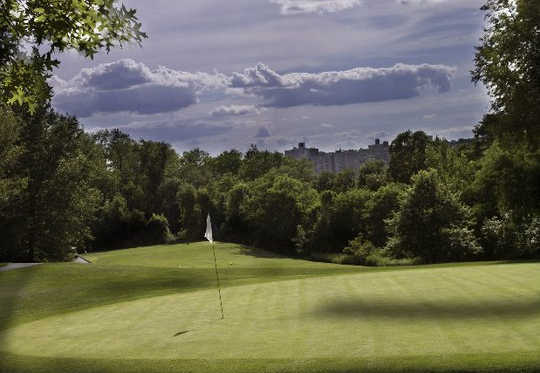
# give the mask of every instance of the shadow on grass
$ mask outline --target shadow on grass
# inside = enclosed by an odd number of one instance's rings
[[[24,296],[24,290],[26,286],[36,274],[39,269],[36,267],[29,267],[27,268],[22,268],[0,273],[0,350],[2,350],[7,341],[2,338],[2,331],[10,327],[11,320],[14,313],[17,309],[18,304]]]
[[[290,257],[284,256],[274,252],[262,249],[255,248],[244,245],[238,245],[239,247],[239,255],[245,255],[254,257],[259,258],[285,259],[291,259]]]
[[[175,373],[180,372],[203,373],[323,373],[381,373],[385,372],[416,373],[434,372],[443,373],[474,373],[483,372],[497,373],[540,372],[540,360],[535,352],[515,352],[502,354],[472,354],[420,356],[382,357],[375,359],[270,359],[218,359],[198,360],[193,359],[179,360],[152,360],[90,359],[44,358],[6,354],[4,370],[0,360],[0,373],[66,373],[70,372],[85,373]]]
[[[388,318],[414,320],[445,320],[484,319],[504,317],[519,318],[540,317],[540,298],[524,301],[506,301],[500,300],[477,302],[479,303],[447,302],[434,303],[428,302],[383,302],[379,299],[361,299],[331,302],[314,311],[315,315],[319,317],[342,318]]]

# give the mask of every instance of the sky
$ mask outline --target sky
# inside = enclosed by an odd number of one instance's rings
[[[424,130],[430,135],[454,139],[472,137],[472,129],[489,109],[489,101],[484,88],[471,83],[474,53],[483,29],[482,0],[124,0],[125,6],[135,8],[149,38],[144,40],[142,46],[132,45],[97,55],[92,61],[71,51],[60,56],[61,64],[50,80],[55,92],[53,104],[58,111],[76,115],[88,132],[109,128],[119,128],[134,138],[169,142],[180,153],[197,147],[214,154],[233,148],[244,151],[253,143],[261,149],[282,151],[294,147],[299,141],[326,151],[367,147],[376,138],[389,141],[404,130]]]

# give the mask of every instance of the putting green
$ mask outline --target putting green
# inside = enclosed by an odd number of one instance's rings
[[[220,320],[216,289],[207,289],[122,302],[51,316],[7,329],[0,336],[5,342],[0,349],[13,354],[40,357],[119,359],[285,359],[340,358],[383,359],[387,357],[442,356],[465,354],[499,354],[540,352],[540,264],[517,264],[404,270],[319,277],[227,287],[223,291],[226,320]]]

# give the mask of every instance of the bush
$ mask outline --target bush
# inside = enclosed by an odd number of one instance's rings
[[[375,246],[371,242],[364,239],[362,235],[358,235],[355,239],[349,241],[349,245],[343,249],[343,253],[347,256],[343,259],[347,262],[342,264],[358,264],[362,265],[366,264],[366,260],[368,256],[376,250]]]
[[[387,250],[382,249],[378,248],[371,252],[366,258],[365,265],[370,266],[394,266],[411,265],[420,264],[421,260],[418,258],[406,258],[398,259],[391,257]]]
[[[520,224],[516,223],[510,213],[506,213],[501,217],[493,217],[485,221],[481,229],[481,243],[489,257],[495,259],[524,258],[530,258],[540,256],[540,218],[536,216],[530,217]]]
[[[509,258],[513,256],[516,237],[516,228],[512,223],[509,214],[506,214],[501,217],[492,217],[484,221],[484,222],[481,228],[481,243],[488,258]]]
[[[522,225],[522,228],[518,236],[518,243],[521,250],[522,255],[529,257],[540,257],[540,217],[536,216],[529,219],[530,220]]]
[[[143,239],[146,244],[160,244],[170,242],[173,238],[171,233],[169,229],[169,225],[166,217],[162,215],[152,214],[151,218],[147,221]]]

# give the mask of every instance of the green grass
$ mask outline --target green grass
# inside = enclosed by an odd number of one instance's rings
[[[3,357],[0,367],[2,372],[212,372],[329,372],[438,371],[442,372],[507,371],[540,371],[540,263],[507,264],[483,263],[396,268],[371,268],[335,265],[272,256],[268,253],[230,244],[217,244],[216,249],[223,287],[225,319],[220,321],[212,258],[209,243],[157,246],[87,255],[93,265],[51,264],[0,273],[0,350]]]

